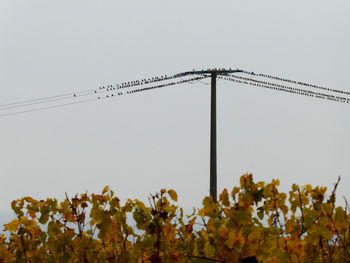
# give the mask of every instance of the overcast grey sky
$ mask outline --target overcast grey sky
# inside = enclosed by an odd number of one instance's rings
[[[207,0],[189,1],[150,0],[146,1],[85,1],[1,0],[0,5],[0,104],[94,88],[105,85],[152,76],[169,75],[188,70],[216,67],[235,67],[349,91],[350,47],[350,4],[349,0],[337,1],[211,1]],[[123,200],[129,197],[146,200],[147,196],[163,187],[175,189],[179,195],[179,204],[186,207],[199,206],[209,187],[209,86],[198,83],[156,90],[108,100],[13,116],[0,119],[1,161],[1,173],[0,224],[5,223],[9,216],[11,200],[29,195],[39,199],[50,197],[64,198],[64,192],[100,192],[105,185],[110,185]],[[343,178],[338,192],[340,202],[343,195],[350,197],[350,139],[350,105],[321,100],[226,82],[218,80],[218,191],[238,185],[241,174],[251,172],[257,180],[281,179],[281,190],[287,191],[293,183],[332,186],[340,174]]]

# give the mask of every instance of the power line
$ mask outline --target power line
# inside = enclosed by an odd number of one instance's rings
[[[27,100],[0,105],[0,111],[9,111],[13,109],[24,108],[28,109],[1,114],[0,117],[7,116],[48,109],[108,98],[125,94],[118,90],[129,88],[134,90],[127,91],[126,94],[134,93],[169,86],[185,83],[192,84],[210,76],[209,74],[215,71],[219,78],[249,85],[260,87],[302,95],[331,100],[337,102],[350,103],[350,98],[342,97],[350,94],[350,92],[334,89],[324,87],[292,80],[274,76],[242,70],[208,69],[209,70],[191,71],[170,76],[164,75],[156,77],[145,78],[132,81],[128,81],[113,85],[101,86],[98,88],[68,93],[52,96]],[[262,77],[289,83],[291,84],[300,85],[323,90],[329,92],[333,92],[344,95],[341,96],[292,87],[290,86],[234,75],[229,75],[232,73],[241,73],[250,75],[256,77]],[[150,86],[145,88],[133,89],[136,87],[174,79],[179,78],[182,80],[163,84]],[[91,95],[94,98],[51,105],[52,103],[61,101],[74,100]],[[182,78],[189,75],[199,75],[200,77],[183,80]],[[41,104],[50,104],[45,106],[37,108],[29,108]],[[210,84],[201,82],[203,84]]]
[[[249,85],[253,86],[266,88],[274,90],[286,92],[295,94],[318,98],[321,99],[327,99],[332,101],[346,103],[350,103],[350,99],[346,99],[331,95],[322,93],[319,93],[307,90],[294,88],[292,87],[276,84],[272,83],[268,83],[261,81],[253,80],[245,78],[234,76],[224,76],[218,78],[231,81],[238,83]],[[238,80],[240,79],[246,79],[244,80]]]
[[[329,97],[333,99],[348,101],[350,100],[350,98],[336,96],[336,95],[329,94],[307,90],[284,85],[268,82],[256,80],[256,79],[247,78],[236,76],[229,76],[231,77],[248,81],[252,81],[258,83],[266,85],[269,85],[282,88],[293,90],[299,92],[307,92],[314,95],[317,95]]]
[[[181,77],[179,76],[171,76],[163,75],[161,76],[153,77],[140,79],[136,80],[123,82],[119,84],[108,85],[106,86],[101,86],[98,88],[68,93],[45,97],[26,100],[10,103],[0,105],[0,110],[7,110],[13,108],[17,108],[23,106],[28,106],[37,104],[41,104],[49,102],[69,99],[73,99],[77,97],[82,96],[93,95],[97,93],[110,92],[108,91],[119,89],[128,88],[136,86],[149,84],[151,83],[163,81]]]
[[[123,93],[124,92],[118,92],[116,89],[116,92],[110,92],[113,90],[108,90],[110,93],[106,95],[96,97],[91,99],[76,101],[74,102],[57,104],[48,106],[25,110],[12,112],[3,114],[0,114],[0,117],[4,117],[9,116],[21,114],[38,111],[50,109],[67,106],[71,105],[78,104],[100,100],[107,99],[115,97],[129,94],[142,92],[154,89],[163,88],[165,87],[178,85],[190,82],[207,78],[206,76],[202,77],[197,77],[179,81],[175,81],[163,84],[151,86],[143,88],[131,90]],[[157,81],[152,81],[155,82]],[[151,83],[153,82],[148,82]]]
[[[207,76],[199,76],[201,77],[197,77],[184,80],[176,81],[171,82],[148,87],[135,89],[133,90],[127,91],[126,94],[129,94],[141,92],[149,90],[161,88],[171,86],[178,85],[204,79],[209,77]],[[118,94],[112,93],[108,94],[103,97],[100,98],[104,98],[103,99],[115,97]],[[124,94],[120,94],[121,95],[126,95]]]
[[[305,86],[313,88],[320,89],[332,92],[340,93],[343,94],[350,95],[350,92],[336,89],[332,89],[325,87],[312,84],[288,79],[275,76],[271,75],[264,74],[251,72],[252,71],[247,71],[243,70],[242,73],[255,76],[263,77],[267,78],[281,81],[299,85]]]
[[[29,103],[17,104],[13,104],[13,105],[0,108],[0,111],[3,111],[16,108],[26,107],[40,104],[49,103],[57,101],[72,99],[73,99],[85,96],[90,96],[93,94],[80,94],[76,95],[75,93],[75,96],[69,97],[57,97],[57,98],[40,101],[33,102]],[[95,92],[94,94],[96,94]]]
[[[279,84],[268,82],[261,81],[259,82],[265,85],[269,85],[282,88],[287,89],[298,92],[306,92],[315,96],[323,96],[328,98],[331,100],[335,101],[348,102],[350,101],[350,96],[349,98],[345,97],[341,97],[336,95],[324,93],[322,92],[317,92],[309,90],[297,88],[289,86]],[[249,81],[255,81],[255,82],[257,81],[253,79],[249,79]]]
[[[197,81],[209,77],[211,78],[211,90],[210,131],[210,193],[215,203],[217,200],[217,164],[216,129],[216,86],[217,78],[253,86],[261,87],[295,94],[308,96],[345,103],[350,103],[350,98],[338,96],[321,92],[316,92],[279,84],[254,79],[231,75],[234,73],[241,73],[260,77],[264,77],[276,80],[323,90],[330,92],[340,93],[344,95],[350,95],[350,92],[327,88],[320,86],[295,81],[278,77],[241,70],[223,69],[216,69],[210,69],[197,71],[196,70],[180,73],[170,77],[164,76],[139,80],[113,85],[99,87],[99,89],[92,90],[60,95],[38,99],[35,99],[9,104],[0,105],[4,110],[7,110],[15,108],[28,107],[36,105],[40,103],[51,103],[60,100],[76,98],[87,95],[98,96],[91,99],[53,105],[12,112],[0,115],[1,117],[55,108],[75,104],[88,102],[98,100],[111,98],[123,95],[136,93],[154,89],[162,88]],[[159,84],[142,88],[135,88],[135,86],[140,86],[156,82],[164,81],[169,79],[186,77],[191,75],[196,75],[199,77],[193,77],[189,79]],[[126,93],[119,89],[130,88]],[[107,96],[99,93],[108,92]]]
[[[93,98],[95,99],[91,99],[79,101],[68,103],[60,104],[49,106],[37,108],[20,111],[10,113],[2,114],[0,116],[1,117],[9,116],[14,115],[22,114],[32,112],[44,110],[50,109],[67,106],[70,105],[78,104],[98,100],[97,98]]]

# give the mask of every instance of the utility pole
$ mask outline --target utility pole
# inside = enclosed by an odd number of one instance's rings
[[[192,71],[180,73],[175,75],[177,77],[192,75],[202,75],[206,76],[211,77],[211,101],[210,136],[210,195],[215,203],[217,201],[217,138],[216,134],[217,130],[216,123],[217,123],[216,118],[216,80],[218,75],[226,75],[231,73],[235,73],[242,72],[242,70],[208,69],[209,70],[196,71]]]
[[[216,130],[217,132],[216,123],[217,125],[216,118],[216,78],[217,76],[215,72],[211,72],[211,115],[210,142],[210,195],[211,195],[214,202],[217,202],[217,145]]]

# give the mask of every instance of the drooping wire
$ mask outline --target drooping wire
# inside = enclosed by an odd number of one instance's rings
[[[21,114],[38,111],[50,109],[67,106],[71,105],[84,103],[94,101],[99,99],[97,98],[92,98],[94,99],[90,99],[78,101],[68,103],[58,104],[55,105],[42,107],[38,108],[30,109],[19,111],[9,113],[1,114],[0,117],[3,117],[8,116]]]
[[[205,85],[210,85],[210,83],[204,82],[203,83],[202,79],[200,79],[193,81],[189,82],[189,84],[194,84],[199,83]],[[211,76],[209,75],[203,75],[205,78],[209,78]]]
[[[41,101],[31,102],[32,103],[15,104],[13,105],[0,108],[0,111],[10,110],[10,109],[26,107],[40,104],[51,103],[56,101],[60,101],[64,100],[73,99],[86,96],[90,96],[93,94],[101,93],[107,91],[98,91],[94,93],[78,94],[74,94],[74,96],[70,97],[58,97],[54,99],[50,99]]]
[[[3,107],[4,108],[8,109],[12,107],[10,106],[17,105],[22,105],[20,104],[29,105],[35,105],[29,103],[33,103],[41,101],[52,100],[64,98],[65,99],[70,98],[74,98],[74,95],[82,94],[87,93],[93,92],[99,89],[90,89],[92,90],[78,91],[73,93],[69,93],[52,96],[39,98],[26,100],[10,103],[0,105],[0,111]]]
[[[137,92],[168,86],[184,83],[191,83],[199,82],[204,78],[210,77],[210,75],[206,75],[204,74],[199,77],[186,80],[181,79],[184,76],[180,75],[155,77],[125,82],[118,84],[98,87],[99,88],[47,97],[5,104],[0,105],[0,110],[10,110],[16,108],[23,108],[33,106],[40,104],[49,104],[58,101],[71,100],[86,96],[98,96],[96,98],[53,105],[50,105],[34,109],[30,109],[2,114],[0,117],[33,111],[57,107],[101,99],[104,98],[108,98],[120,95],[124,95],[123,92],[119,92],[115,93],[116,90],[127,88],[131,88],[157,82],[178,78],[182,80],[169,83],[128,91],[126,94]],[[348,103],[350,102],[350,98],[342,97],[324,93],[311,91],[284,85],[258,80],[250,78],[246,78],[234,75],[226,74],[217,77],[241,83],[277,90],[288,92],[301,95],[305,95],[320,98],[325,98],[334,101]],[[343,96],[350,95],[350,92],[327,88],[323,87],[273,76],[262,74],[256,74],[252,72],[242,70],[241,73],[259,77],[264,77],[276,80],[287,82],[298,85],[303,85],[305,86],[343,94]],[[102,93],[108,93],[105,97]],[[209,85],[209,83],[200,83]]]
[[[302,82],[288,79],[266,74],[256,73],[249,71],[242,70],[242,73],[255,76],[263,77],[276,80],[290,83],[305,86],[310,88],[314,88],[328,91],[342,94],[350,95],[350,92],[346,91],[339,90],[337,89],[333,89],[325,87]]]
[[[127,88],[157,82],[163,81],[179,77],[175,76],[169,76],[165,75],[163,76],[148,78],[138,80],[123,82],[120,84],[116,84],[112,85],[102,86],[98,88],[81,91],[79,91],[63,94],[52,96],[33,99],[25,100],[17,102],[9,103],[0,105],[0,111],[9,109],[35,105],[40,104],[63,100],[72,99],[83,96],[93,95],[97,93],[101,93],[108,92],[112,90]]]
[[[321,99],[326,99],[331,100],[336,102],[349,103],[350,103],[349,99],[345,100],[341,98],[327,94],[314,92],[312,91],[294,88],[292,87],[276,84],[272,85],[270,85],[274,83],[269,83],[261,81],[251,80],[252,79],[241,80],[235,76],[219,76],[218,78],[222,79],[252,86],[261,87],[290,93],[294,94],[301,95],[318,98]]]
[[[189,79],[179,81],[175,81],[163,84],[146,87],[125,92],[113,92],[103,96],[98,96],[94,98],[90,99],[77,101],[68,103],[56,104],[54,105],[25,110],[12,112],[3,114],[0,115],[0,117],[10,116],[14,115],[27,113],[37,111],[45,110],[55,108],[62,107],[70,105],[94,101],[99,100],[107,99],[115,97],[129,94],[142,92],[154,89],[162,88],[165,87],[178,85],[206,78],[206,76],[200,76],[202,77],[197,77]]]
[[[336,95],[329,94],[307,90],[302,89],[284,85],[268,82],[256,80],[257,79],[245,78],[243,77],[230,75],[230,77],[238,79],[241,79],[245,81],[250,81],[265,85],[268,85],[277,87],[287,89],[298,92],[305,92],[309,93],[313,95],[318,95],[332,98],[333,99],[344,101],[350,101],[350,98],[336,96]]]
[[[193,77],[189,79],[182,79],[179,81],[175,81],[163,84],[153,86],[142,88],[131,90],[126,92],[126,94],[129,94],[151,90],[166,87],[171,86],[178,85],[204,79],[208,77],[209,76],[201,76],[197,77]],[[115,93],[111,93],[109,94],[104,96],[99,98],[103,99],[111,98],[117,96],[119,95]],[[120,95],[125,95],[125,93],[121,94],[118,94]]]

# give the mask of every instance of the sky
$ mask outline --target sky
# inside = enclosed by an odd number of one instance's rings
[[[350,18],[348,14],[350,4],[349,0],[241,1],[178,0],[120,1],[65,0],[57,1],[33,0],[1,0],[0,5],[0,104],[97,88],[101,86],[166,74],[170,75],[193,69],[220,68],[237,68],[283,77],[350,92],[348,83],[350,64]],[[178,204],[186,208],[199,207],[203,198],[209,193],[209,155],[210,91],[209,80],[195,83],[155,90],[107,100],[0,118],[0,153],[1,177],[0,224],[8,222],[13,216],[10,205],[12,200],[26,196],[42,199],[53,197],[63,200],[65,191],[70,195],[84,192],[93,193],[99,192],[108,184],[122,200],[137,198],[147,203],[147,197],[162,188],[175,189],[179,196]],[[281,181],[280,191],[288,191],[293,183],[325,186],[332,188],[338,177],[342,178],[338,191],[338,203],[343,204],[343,195],[350,199],[350,121],[350,105],[279,92],[217,80],[218,191],[238,185],[240,176],[248,172],[253,174],[256,181],[270,181],[276,177]]]

